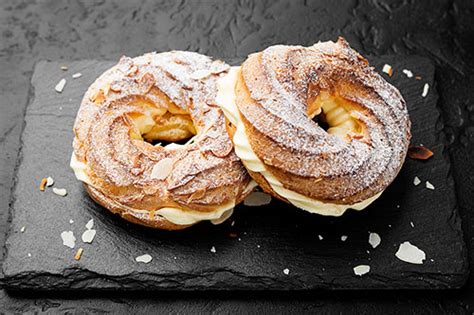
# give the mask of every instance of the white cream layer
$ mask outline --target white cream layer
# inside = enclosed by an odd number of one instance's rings
[[[231,202],[215,208],[215,210],[208,212],[203,212],[192,210],[184,210],[179,208],[171,207],[162,208],[155,211],[155,213],[163,217],[167,220],[175,224],[182,225],[187,225],[194,224],[201,221],[209,220],[214,224],[219,224],[225,221],[232,215],[235,205],[235,201],[231,201]],[[74,153],[72,155],[70,165],[74,172],[77,179],[86,183],[92,186],[92,182],[86,172],[88,166],[84,163],[79,161],[76,157]],[[252,180],[245,189],[245,192],[252,190],[257,184]],[[142,210],[136,210],[134,211],[146,213],[150,211]]]
[[[355,204],[349,205],[345,205],[329,203],[325,203],[290,190],[283,187],[283,185],[272,173],[268,171],[252,149],[245,132],[245,128],[240,118],[240,114],[236,105],[235,85],[241,67],[232,67],[227,75],[221,77],[218,81],[218,91],[216,101],[223,111],[229,121],[236,126],[236,130],[233,140],[236,153],[248,170],[260,173],[267,181],[275,192],[289,201],[289,202],[297,207],[312,213],[330,216],[340,216],[348,209],[362,210],[368,206],[382,194],[381,192],[374,196]]]

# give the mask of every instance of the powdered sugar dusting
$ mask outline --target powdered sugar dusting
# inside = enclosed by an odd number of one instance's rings
[[[358,195],[357,201],[365,200],[384,189],[394,179],[402,164],[408,147],[410,136],[410,123],[405,103],[399,91],[388,83],[367,64],[345,41],[340,39],[337,43],[330,42],[320,43],[310,47],[276,45],[269,47],[259,54],[251,55],[242,66],[242,76],[253,100],[261,106],[256,106],[237,100],[237,106],[240,112],[251,125],[270,139],[263,148],[253,147],[257,155],[265,164],[301,177],[309,177],[311,181],[323,177],[338,179],[314,184],[321,199],[341,199],[349,196]],[[335,136],[330,135],[307,116],[306,110],[310,84],[316,90],[325,90],[338,89],[342,97],[368,109],[367,113],[353,111],[351,114],[367,127],[369,143],[356,140],[347,143]],[[346,92],[338,88],[334,82],[343,82],[356,88]],[[289,178],[280,178],[285,186],[291,189],[297,185]],[[263,71],[254,70],[260,62]]]
[[[105,72],[91,85],[84,97],[74,125],[75,136],[74,145],[74,153],[78,161],[87,164],[86,172],[94,183],[94,189],[102,192],[116,204],[139,208],[144,199],[151,203],[162,204],[175,202],[185,204],[190,208],[194,206],[198,208],[207,203],[222,204],[238,199],[249,192],[243,192],[249,181],[249,177],[245,169],[233,151],[233,147],[226,130],[224,117],[220,108],[215,105],[216,81],[220,73],[227,71],[229,67],[223,62],[192,52],[173,51],[164,53],[151,53],[135,58],[123,57],[118,64]],[[167,147],[155,146],[131,138],[131,131],[135,127],[131,115],[148,115],[152,107],[156,110],[168,110],[168,102],[189,113],[195,126],[199,126],[199,130],[192,143]],[[127,196],[114,196],[107,192],[106,185],[128,187]],[[162,165],[170,165],[170,159],[173,163],[171,169]],[[202,192],[213,192],[202,196]]]

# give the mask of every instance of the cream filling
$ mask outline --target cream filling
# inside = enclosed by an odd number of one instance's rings
[[[236,153],[248,170],[259,173],[264,177],[275,192],[286,199],[292,204],[297,207],[312,213],[331,216],[340,216],[349,208],[357,210],[361,210],[365,208],[380,196],[382,192],[358,203],[350,205],[345,205],[330,203],[326,203],[303,195],[283,187],[283,185],[272,173],[268,171],[252,149],[247,137],[243,123],[240,118],[240,114],[236,105],[235,84],[239,73],[240,67],[232,67],[227,75],[222,77],[218,81],[218,92],[216,100],[217,104],[221,107],[226,117],[237,128],[233,140]]]
[[[235,200],[216,208],[212,211],[208,212],[203,212],[192,210],[188,210],[172,207],[161,208],[155,211],[155,213],[163,217],[167,220],[178,225],[187,225],[194,224],[201,221],[208,220],[215,224],[219,224],[225,221],[232,215],[235,204]],[[73,152],[70,163],[70,166],[73,170],[77,179],[86,183],[92,186],[92,182],[87,174],[88,166],[84,163],[79,161]],[[257,184],[252,180],[245,189],[244,192],[245,193],[253,189]],[[134,210],[140,213],[150,213],[146,210]]]

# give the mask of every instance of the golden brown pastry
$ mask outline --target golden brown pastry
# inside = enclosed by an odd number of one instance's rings
[[[227,72],[229,67],[224,63],[196,53],[175,51],[160,54],[152,53],[132,59],[124,56],[118,64],[105,72],[90,86],[83,99],[74,126],[75,135],[71,165],[78,179],[83,181],[90,196],[102,206],[132,222],[156,228],[171,230],[182,229],[203,220],[210,220],[217,224],[231,216],[234,205],[240,202],[252,189],[254,185],[235,153],[225,127],[225,120],[221,110],[215,105],[216,81],[220,74]],[[186,144],[173,143],[191,138]],[[172,142],[167,145],[153,142]]]
[[[232,68],[227,75],[219,80],[218,104],[222,107],[230,124],[228,130],[233,139],[235,150],[251,175],[265,191],[304,210],[325,215],[339,216],[349,208],[361,210],[375,200],[397,175],[405,158],[410,138],[410,123],[405,102],[397,89],[388,83],[370,67],[367,61],[350,47],[344,39],[340,38],[337,42],[318,43],[310,47],[277,45],[270,47],[261,52],[250,55],[241,67]]]

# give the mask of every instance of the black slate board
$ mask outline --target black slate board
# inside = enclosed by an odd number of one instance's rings
[[[12,225],[6,245],[7,251],[2,282],[9,289],[62,290],[140,290],[144,289],[209,290],[252,289],[293,290],[322,288],[335,289],[349,289],[454,288],[462,286],[468,275],[466,252],[457,211],[449,160],[444,150],[441,118],[436,107],[437,96],[433,85],[434,67],[427,59],[416,57],[386,56],[369,59],[378,70],[386,62],[394,66],[395,74],[389,80],[400,89],[407,102],[413,124],[413,144],[423,143],[434,151],[435,156],[427,162],[407,160],[399,176],[380,198],[364,212],[349,212],[341,218],[329,218],[309,214],[275,200],[268,206],[257,208],[238,206],[232,219],[219,226],[204,223],[182,232],[163,232],[140,227],[125,222],[101,208],[91,201],[69,168],[73,122],[83,94],[90,83],[115,62],[83,61],[70,63],[68,72],[61,71],[59,62],[41,62],[37,64],[32,81],[33,95],[25,117],[26,124],[22,138],[22,146],[11,203]],[[398,260],[394,255],[400,243],[408,241],[426,251],[427,259],[423,265],[413,265]],[[41,177],[52,176],[56,181],[55,187],[68,188],[68,196],[64,198],[54,195],[51,190],[40,192],[38,187]],[[93,244],[83,244],[80,238],[86,223],[92,217],[97,231]],[[60,232],[72,230],[77,238],[75,250],[62,245]],[[368,243],[368,231],[379,233],[383,242],[373,250]],[[370,264],[371,272],[361,277],[355,276],[351,268],[360,264]],[[144,253],[150,254],[154,260],[148,264],[137,264],[133,258]],[[69,80],[62,94],[55,93],[54,86],[63,76]],[[422,76],[422,80],[409,79],[400,72],[404,67]],[[424,82],[431,84],[427,98],[420,97]],[[85,248],[81,260],[76,262],[73,257],[78,247]],[[437,187],[433,192],[423,186],[427,179]],[[413,184],[414,175],[420,177],[424,182],[416,188]],[[81,72],[83,77],[73,80],[71,74]],[[345,243],[340,240],[342,235],[349,236]],[[282,273],[285,268],[290,270],[289,276]],[[229,237],[229,233],[236,233],[238,238]],[[214,245],[216,253],[209,251]]]

